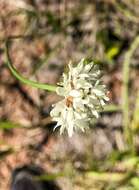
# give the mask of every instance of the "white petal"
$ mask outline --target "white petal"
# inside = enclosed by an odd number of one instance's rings
[[[93,92],[98,96],[103,96],[104,94],[105,93],[97,89],[92,89],[92,93]]]
[[[60,131],[60,135],[64,132],[65,128],[66,128],[64,124],[62,126],[61,124]]]
[[[68,127],[68,133],[69,137],[72,137],[73,133],[73,124],[70,124],[70,127]]]
[[[84,69],[85,69],[85,72],[89,72],[91,69],[93,65],[92,63],[88,64],[87,64]]]
[[[56,93],[59,95],[64,96],[66,91],[63,87],[57,87],[56,89]]]
[[[105,104],[105,103],[101,98],[100,102],[103,107]]]
[[[109,101],[110,100],[109,97],[105,96],[103,97],[105,101]]]
[[[95,117],[98,118],[99,116],[97,111],[95,110],[92,111],[92,112]]]
[[[84,131],[84,127],[85,129],[88,125],[88,122],[82,119],[76,121],[76,125]]]
[[[54,132],[56,128],[60,126],[57,124],[56,125],[53,130]]]
[[[80,97],[81,95],[80,91],[76,90],[71,90],[69,94],[70,96],[75,97]]]
[[[83,69],[84,65],[83,61],[81,61],[77,66],[78,73],[80,73]]]
[[[67,117],[68,129],[68,133],[69,137],[71,137],[73,133],[74,121],[74,113],[72,108],[70,108],[67,113]]]

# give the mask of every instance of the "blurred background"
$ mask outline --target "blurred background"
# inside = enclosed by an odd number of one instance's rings
[[[11,173],[16,167],[20,167],[24,165],[37,165],[42,167],[48,174],[44,176],[44,180],[54,179],[58,184],[61,190],[125,190],[138,190],[139,188],[139,120],[139,0],[0,0],[0,180],[0,189],[8,190],[11,182]],[[99,64],[103,74],[102,78],[109,91],[110,102],[103,111],[100,118],[96,122],[85,134],[80,133],[76,134],[71,138],[68,138],[67,134],[60,136],[58,130],[52,132],[55,125],[49,116],[52,105],[59,100],[59,97],[54,93],[36,89],[23,84],[12,76],[6,64],[4,45],[7,38],[11,40],[9,51],[14,65],[18,71],[28,78],[43,83],[56,84],[60,79],[62,73],[71,59],[75,64],[83,57],[93,59],[95,63]]]

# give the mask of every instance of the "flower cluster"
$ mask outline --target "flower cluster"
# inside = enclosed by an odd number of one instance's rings
[[[57,122],[57,124],[55,128],[61,125],[60,130],[60,134],[62,134],[66,128],[67,132],[68,130],[68,134],[71,138],[72,135],[75,130],[80,130],[84,131],[85,129],[89,127],[90,124],[94,119],[99,117],[99,111],[102,110],[103,106],[105,105],[105,101],[108,101],[109,99],[106,95],[106,90],[105,85],[103,85],[100,79],[101,78],[100,74],[101,74],[99,69],[97,65],[92,62],[89,62],[84,59],[83,58],[75,68],[72,64],[69,64],[69,71],[67,74],[63,74],[63,80],[59,85],[56,90],[57,94],[64,97],[64,99],[55,104],[50,114],[52,116],[53,120]]]

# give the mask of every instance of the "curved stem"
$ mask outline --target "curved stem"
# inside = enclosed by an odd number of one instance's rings
[[[131,146],[131,149],[134,149],[133,135],[132,132],[130,125],[129,110],[129,81],[130,65],[131,59],[135,51],[139,45],[139,34],[134,40],[131,45],[128,51],[126,52],[123,65],[123,87],[122,91],[123,105],[123,120],[124,132],[125,138],[130,146]]]
[[[25,84],[30,85],[30,86],[45,90],[52,91],[56,91],[56,86],[51,85],[47,84],[43,84],[35,81],[30,80],[26,78],[19,73],[14,66],[13,67],[12,61],[10,57],[9,50],[9,42],[7,39],[5,43],[5,48],[7,63],[8,66],[13,75],[19,80]]]

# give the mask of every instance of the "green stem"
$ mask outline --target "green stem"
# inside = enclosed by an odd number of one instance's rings
[[[134,113],[133,114],[133,118],[131,124],[132,129],[135,133],[139,128],[139,90],[138,90],[136,99],[135,104]]]
[[[108,104],[110,105],[105,105],[104,108],[105,109],[101,111],[102,113],[105,112],[121,112],[122,110],[121,106],[112,104]]]
[[[130,124],[129,113],[129,94],[128,90],[129,91],[128,87],[129,81],[129,74],[131,58],[132,58],[133,54],[138,46],[139,44],[139,36],[137,36],[131,45],[131,46],[127,52],[126,52],[123,65],[123,88],[122,92],[123,104],[123,118],[124,134],[125,138],[128,144],[132,150],[134,149],[133,136],[131,128],[129,125]]]
[[[15,77],[19,80],[25,84],[27,84],[33,87],[35,87],[41,89],[50,91],[54,91],[56,90],[56,86],[51,85],[47,84],[43,84],[35,81],[30,80],[26,78],[19,73],[14,66],[13,67],[12,61],[10,57],[9,50],[9,42],[10,41],[6,40],[5,45],[5,49],[7,61],[7,64],[10,70]]]

